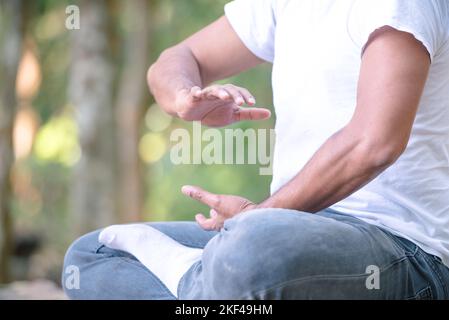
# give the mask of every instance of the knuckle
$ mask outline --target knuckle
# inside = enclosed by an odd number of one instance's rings
[[[197,191],[193,191],[192,193],[192,197],[198,200],[201,200],[202,199],[202,195],[201,192]]]
[[[208,94],[214,90],[214,86],[208,86],[210,87],[207,87],[202,91],[206,94]]]
[[[225,88],[229,90],[235,91],[237,87],[235,85],[229,84],[224,85]]]
[[[222,204],[222,200],[220,196],[217,196],[213,198],[213,202],[214,206],[218,207]]]
[[[182,111],[178,111],[178,117],[183,120],[187,120],[188,116],[185,110],[180,110]]]

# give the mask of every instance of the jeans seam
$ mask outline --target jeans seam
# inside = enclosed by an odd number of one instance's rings
[[[256,295],[262,292],[268,292],[281,287],[286,286],[290,284],[303,282],[307,281],[318,280],[338,279],[351,278],[360,278],[364,277],[365,278],[370,275],[365,273],[363,274],[341,275],[317,275],[304,277],[297,279],[286,281],[280,284],[271,287],[267,289],[263,289],[253,292],[252,291],[252,295]],[[396,260],[395,260],[385,267],[384,268],[380,268],[380,272],[386,272],[394,266],[404,261],[409,260],[409,256],[404,256]]]
[[[197,244],[196,244],[192,242],[184,241],[180,241],[178,240],[177,242],[183,245],[191,248],[200,249],[204,249],[204,246]]]
[[[141,264],[138,260],[134,260],[126,257],[114,256],[110,256],[113,258],[118,258],[118,259],[123,261],[134,265],[151,274],[156,280],[156,282],[159,286],[165,293],[169,295],[174,296],[162,282],[153,272]]]
[[[186,275],[187,274],[191,272],[195,272],[201,264],[200,260],[199,262],[196,263],[187,270],[181,278],[179,282],[178,288],[177,289],[178,299],[180,295],[180,293],[184,287],[184,285],[185,281],[183,281]]]
[[[445,299],[449,299],[449,290],[446,280],[445,282],[444,279],[440,282],[442,282],[444,290],[445,295]],[[448,269],[448,265],[447,267],[441,260],[434,263],[438,264],[441,267]],[[438,273],[441,275],[441,272]]]
[[[443,290],[445,297],[447,297],[447,290],[445,282],[442,277],[439,270],[437,268],[434,264],[434,260],[433,262],[428,256],[427,253],[423,252],[420,251],[421,256],[425,259],[432,269],[435,275],[436,275]]]
[[[415,257],[420,249],[420,247],[416,244],[407,239],[403,238],[400,237],[393,234],[388,231],[381,228],[380,228],[390,239],[404,251],[405,256],[410,257]],[[407,241],[412,243],[414,246],[414,247],[413,251],[406,250],[404,245],[399,238],[400,238]]]
[[[430,285],[429,285],[415,293],[414,296],[406,298],[404,299],[407,300],[434,300],[434,297]],[[424,292],[426,295],[428,295],[423,297]]]
[[[95,247],[94,252],[96,254],[100,254],[100,251],[99,253],[100,249],[103,249],[101,248],[105,247],[105,245],[100,243]]]

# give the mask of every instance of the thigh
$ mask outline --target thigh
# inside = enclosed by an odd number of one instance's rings
[[[429,279],[420,277],[424,271],[428,271],[429,267],[413,261],[416,250],[408,250],[397,240],[381,229],[357,219],[328,212],[313,214],[281,209],[266,209],[249,212],[228,220],[220,234],[209,242],[204,251],[201,268],[192,269],[191,274],[186,276],[184,282],[194,280],[195,284],[183,283],[186,296],[190,296],[190,289],[195,297],[276,299],[403,299],[412,297],[422,289],[426,289]],[[197,285],[199,276],[205,285],[203,288]],[[216,278],[217,273],[223,280]],[[213,287],[206,284],[214,283]]]

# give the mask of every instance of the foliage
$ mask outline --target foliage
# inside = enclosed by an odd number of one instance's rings
[[[32,132],[34,145],[27,154],[16,160],[13,176],[14,193],[13,206],[16,233],[37,233],[43,238],[44,245],[56,251],[61,261],[67,247],[75,238],[70,226],[69,187],[73,167],[81,155],[76,139],[76,128],[73,109],[67,96],[68,77],[70,72],[70,33],[64,26],[66,1],[38,0],[29,9],[26,29],[25,48],[36,57],[41,80],[38,89],[31,98],[22,97],[22,103],[32,107],[35,113],[34,125],[38,129]],[[150,95],[146,98],[147,114],[141,132],[140,153],[145,165],[144,171],[145,195],[145,220],[191,220],[196,212],[204,212],[207,208],[181,195],[180,189],[183,184],[197,185],[214,192],[240,195],[258,202],[268,195],[270,177],[258,175],[259,165],[173,165],[170,160],[170,134],[176,127],[191,130],[191,125],[159,114]],[[149,16],[152,30],[150,61],[155,61],[162,50],[178,42],[223,14],[224,0],[151,0]],[[270,66],[264,66],[224,81],[245,87],[254,93],[260,106],[270,107],[272,103],[270,84]],[[112,16],[111,34],[118,38],[119,45],[128,31],[122,26],[119,13]],[[115,69],[120,70],[123,58],[119,47],[113,55]],[[273,120],[254,124],[260,128],[272,127]],[[244,128],[249,127],[248,122],[236,126]]]

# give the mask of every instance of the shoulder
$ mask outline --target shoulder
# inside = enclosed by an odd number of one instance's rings
[[[439,24],[442,26],[449,27],[449,1],[445,0],[354,0],[353,10],[355,14],[363,15],[368,21],[371,17],[376,18],[376,16],[391,16],[398,19],[415,19],[416,23],[435,24]]]
[[[359,41],[360,45],[364,46],[373,32],[384,26],[389,26],[400,31],[407,32],[415,36],[416,39],[423,43],[433,58],[448,41],[449,37],[449,1],[445,0],[354,0],[350,18],[352,22],[352,32]]]

